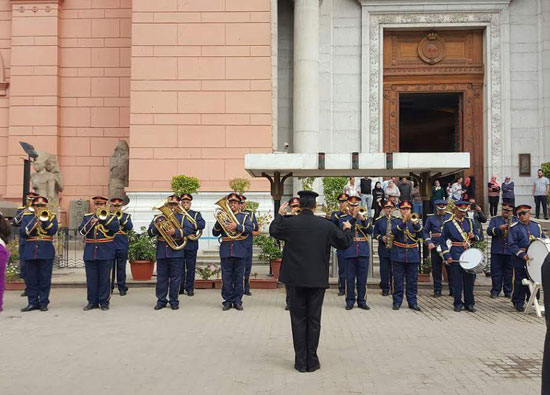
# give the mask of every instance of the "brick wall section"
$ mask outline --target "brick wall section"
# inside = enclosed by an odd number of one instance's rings
[[[129,139],[130,75],[131,17],[131,0],[64,0],[60,17],[60,100],[59,159],[65,179],[65,189],[63,195],[63,203],[67,207],[70,200],[108,193],[109,161],[115,147],[120,139]]]
[[[199,177],[202,191],[226,191],[228,179],[248,176],[244,169],[244,154],[250,152],[272,152],[272,132],[270,0],[133,0],[130,153],[130,190],[169,190],[172,175],[183,174]],[[261,180],[252,180],[252,190],[267,190],[267,183]]]

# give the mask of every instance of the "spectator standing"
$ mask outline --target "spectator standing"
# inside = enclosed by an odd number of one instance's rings
[[[376,182],[374,189],[372,190],[372,194],[373,200],[372,207],[374,210],[374,218],[377,219],[383,207],[385,195],[380,182]]]
[[[488,184],[488,198],[490,207],[490,216],[492,217],[497,216],[500,192],[501,189],[499,184],[497,181],[496,176],[493,175],[490,180]]]
[[[463,179],[462,177],[458,177],[451,187],[451,198],[456,201],[462,200],[462,195],[464,194],[463,187],[462,182],[463,184]]]
[[[347,194],[349,197],[354,196],[360,196],[360,191],[359,187],[356,183],[355,181],[355,177],[349,177],[349,181],[348,182],[344,187],[343,193]]]
[[[501,186],[502,194],[502,202],[510,204],[514,207],[515,207],[515,201],[514,182],[512,181],[510,176],[505,176],[505,180]]]
[[[401,195],[399,188],[395,185],[393,180],[390,180],[386,188],[385,193],[387,199],[391,198],[392,196],[396,202],[398,199]]]
[[[469,201],[470,205],[468,209],[467,216],[472,220],[473,224],[473,228],[474,234],[478,235],[480,240],[484,240],[483,228],[483,224],[487,222],[487,218],[482,209],[476,202],[475,198],[470,198]]]
[[[441,185],[439,180],[435,180],[433,185],[432,187],[432,191],[430,201],[430,211],[433,212],[435,207],[434,202],[437,200],[445,200],[446,196],[446,195],[445,191]]]
[[[398,186],[400,193],[400,200],[403,201],[411,201],[412,199],[412,194],[411,196],[412,189],[412,185],[407,178],[408,177],[402,177],[400,182],[399,182],[397,186]]]
[[[416,213],[423,217],[423,203],[418,184],[413,186],[411,194],[412,198],[413,213]]]
[[[372,188],[372,179],[368,177],[362,177],[360,181],[361,203],[361,205],[367,209],[369,217],[371,213],[371,209],[373,201]]]
[[[448,183],[446,189],[446,194],[447,198],[452,199],[452,187],[451,183]]]
[[[550,191],[550,182],[548,178],[544,177],[542,169],[537,170],[537,177],[534,181],[533,186],[533,192],[536,208],[536,218],[539,219],[540,213],[540,206],[542,203],[543,215],[546,221],[548,219],[547,204],[547,196]]]

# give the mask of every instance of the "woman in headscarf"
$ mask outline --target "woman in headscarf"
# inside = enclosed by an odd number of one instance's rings
[[[381,210],[382,210],[384,198],[384,191],[380,182],[376,182],[375,186],[372,192],[373,198],[372,210],[373,208],[374,210],[374,218],[378,218],[379,215]]]
[[[492,176],[488,184],[488,196],[490,208],[489,207],[491,217],[497,216],[498,206],[501,187],[497,181],[496,176]]]

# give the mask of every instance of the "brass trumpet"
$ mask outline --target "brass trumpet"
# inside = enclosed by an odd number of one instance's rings
[[[214,203],[220,207],[214,213],[215,218],[226,234],[230,239],[236,239],[242,235],[242,232],[229,231],[227,228],[227,225],[232,222],[239,224],[238,220],[235,215],[229,207],[229,203],[226,197],[224,197]]]
[[[301,208],[298,208],[295,210],[293,215],[298,215],[300,214],[302,210]]]
[[[420,220],[420,215],[416,213],[412,213],[410,217],[411,223],[413,224],[417,224]]]
[[[363,206],[360,206],[358,209],[358,214],[362,215],[364,217],[368,216],[367,215],[367,208]]]
[[[117,210],[113,213],[117,218],[119,220],[121,219],[126,209],[127,208],[122,208],[124,209],[119,209]]]
[[[182,231],[182,227],[175,214],[165,201],[163,203],[152,207],[156,210],[160,210],[161,214],[156,215],[153,220],[153,224],[161,236],[173,250],[182,250],[185,246],[187,242],[187,237],[184,237],[183,242],[177,240],[172,236],[167,233],[173,229],[176,229]]]

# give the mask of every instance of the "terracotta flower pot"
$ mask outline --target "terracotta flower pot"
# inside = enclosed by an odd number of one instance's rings
[[[209,280],[196,279],[194,285],[196,289],[210,289],[214,288],[214,280],[209,279]]]
[[[25,283],[22,281],[17,281],[13,282],[6,282],[5,286],[5,290],[17,290],[17,291],[26,289],[25,288]]]
[[[154,268],[154,261],[134,261],[130,263],[132,278],[136,281],[146,281],[151,280],[153,274]]]
[[[214,288],[217,289],[221,289],[222,287],[222,279],[215,279],[214,282]]]
[[[271,260],[270,263],[271,267],[271,271],[274,277],[278,279],[279,277],[282,260],[280,257],[279,259]]]
[[[418,277],[418,282],[420,282],[425,283],[430,282],[430,274],[420,274],[419,272]]]
[[[276,289],[277,287],[277,280],[274,276],[273,278],[265,279],[250,279],[250,288],[253,289]]]

